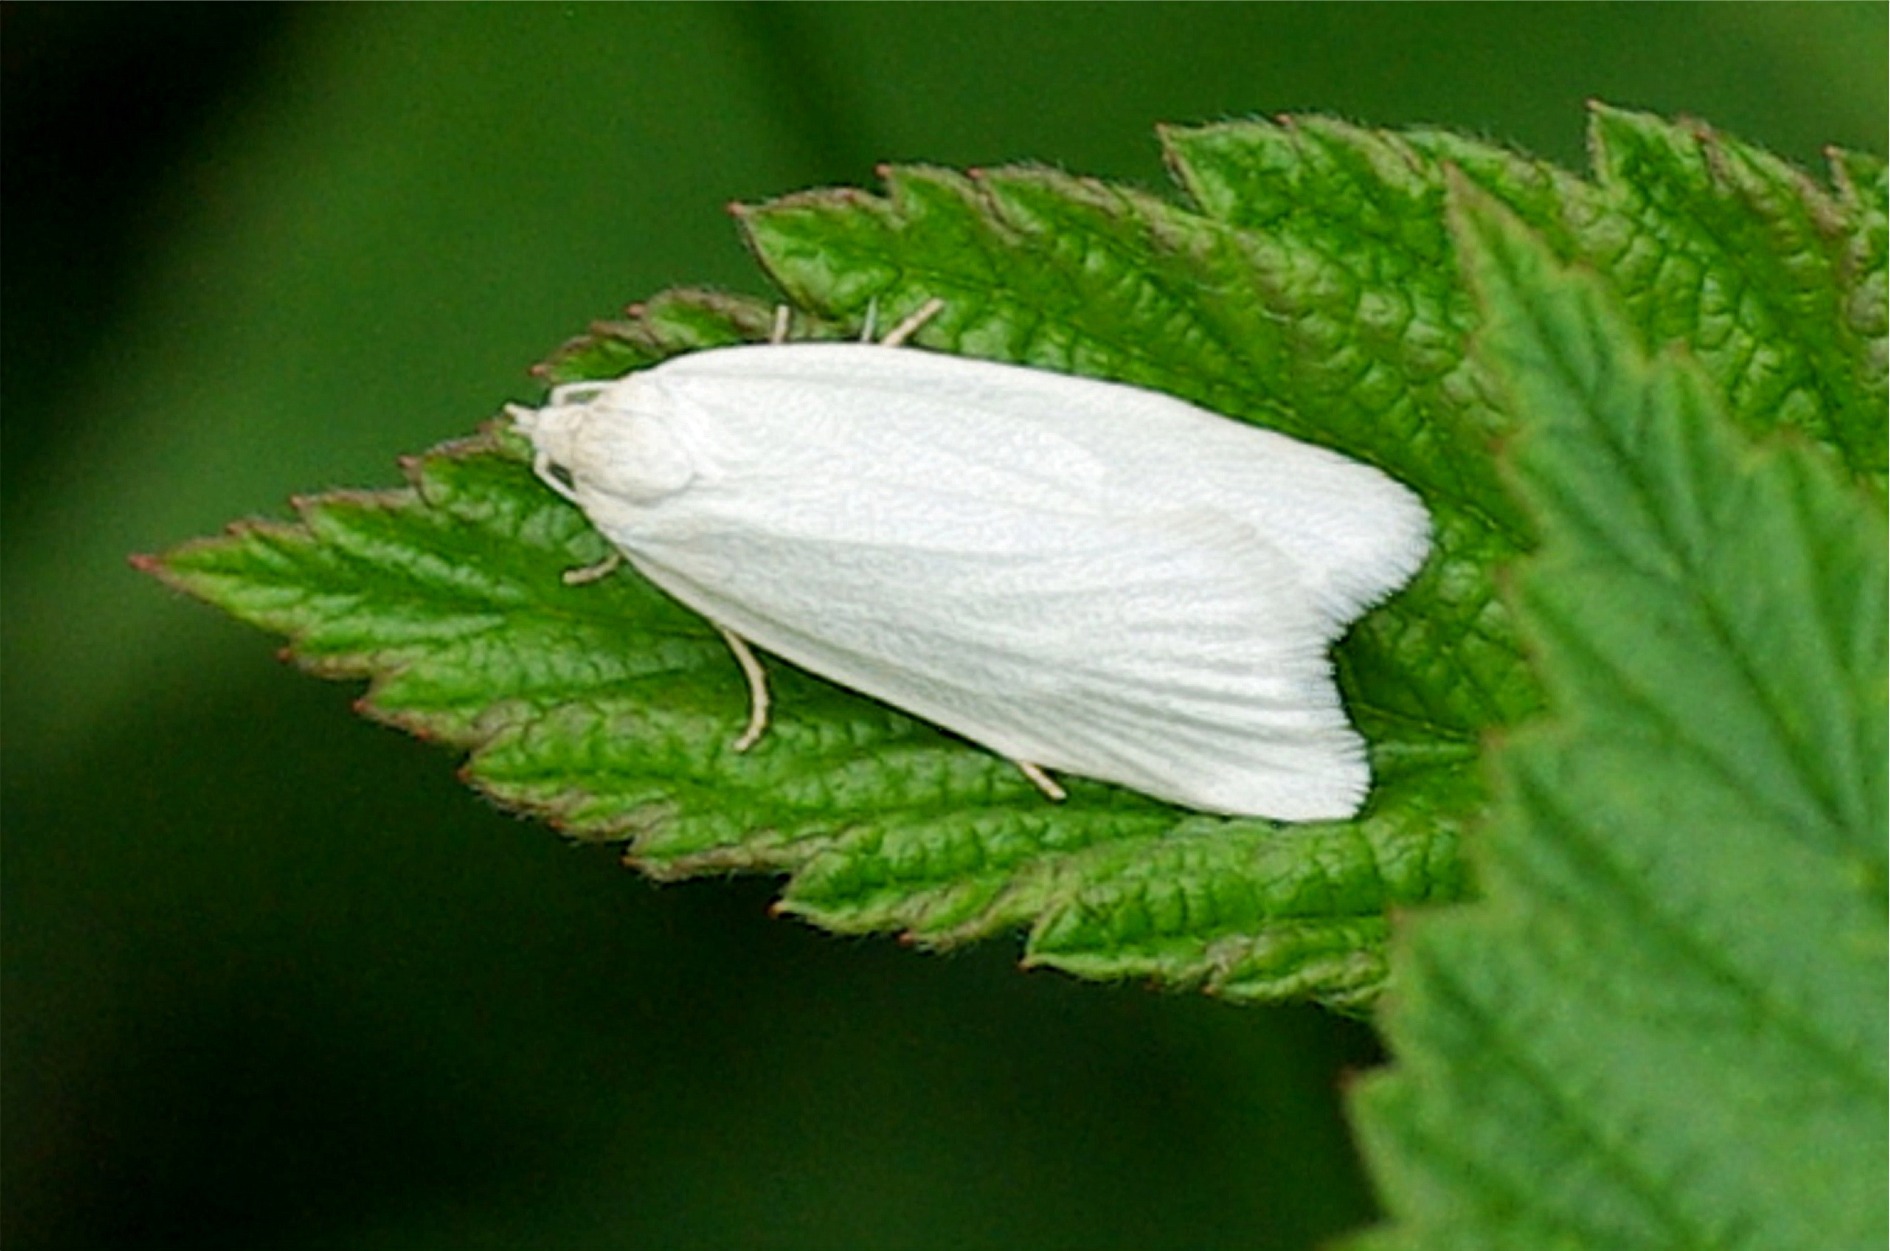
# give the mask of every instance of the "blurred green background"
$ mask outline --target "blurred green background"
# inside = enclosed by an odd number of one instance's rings
[[[270,642],[131,573],[123,559],[282,505],[292,491],[395,482],[394,456],[467,431],[507,399],[533,397],[524,368],[588,320],[677,282],[763,290],[721,206],[822,183],[870,184],[882,159],[987,165],[1023,158],[1160,187],[1154,123],[1318,109],[1377,124],[1443,123],[1579,164],[1585,98],[1699,117],[1811,165],[1828,141],[1882,152],[1886,122],[1885,5],[552,5],[520,7],[5,6],[4,25],[4,539],[3,1046],[0,1235],[8,1249],[126,1247],[1304,1247],[1373,1216],[1338,1110],[1343,1074],[1377,1061],[1369,1031],[1311,1010],[1256,1010],[1016,971],[1008,942],[938,959],[768,919],[766,881],[653,888],[591,850],[494,811],[454,781],[452,757],[350,716],[350,690],[281,669]]]

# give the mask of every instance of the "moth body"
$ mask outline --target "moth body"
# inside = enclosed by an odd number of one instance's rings
[[[608,383],[561,386],[544,409],[513,411],[535,447],[541,476],[573,501],[641,574],[710,621],[800,666],[949,729],[1014,760],[1113,782],[1204,811],[1297,820],[1348,817],[1370,785],[1363,743],[1344,717],[1327,652],[1353,620],[1413,575],[1428,549],[1428,517],[1411,492],[1368,465],[1145,389],[1003,364],[863,344],[801,343],[706,349]]]

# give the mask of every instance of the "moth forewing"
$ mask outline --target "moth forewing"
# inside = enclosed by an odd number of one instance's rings
[[[1429,519],[1410,492],[1374,468],[1151,391],[1022,367],[864,344],[781,344],[712,349],[673,359],[520,419],[540,455],[569,476],[569,496],[643,574],[726,632],[1020,761],[1113,782],[1203,810],[1299,821],[1353,814],[1369,786],[1363,743],[1345,720],[1326,652],[1358,613],[1408,580],[1426,552]]]

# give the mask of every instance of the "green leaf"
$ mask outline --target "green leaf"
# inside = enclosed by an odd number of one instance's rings
[[[1165,134],[1170,162],[1192,194],[1219,218],[1327,253],[1358,287],[1362,311],[1413,306],[1429,321],[1467,331],[1476,315],[1458,281],[1444,210],[1444,172],[1449,166],[1533,227],[1563,259],[1587,260],[1620,293],[1646,344],[1685,342],[1725,396],[1735,419],[1755,433],[1790,424],[1835,448],[1853,472],[1882,484],[1885,471],[1885,166],[1877,156],[1837,151],[1832,154],[1835,190],[1828,190],[1776,157],[1705,127],[1595,106],[1589,138],[1597,169],[1590,183],[1528,158],[1441,131],[1375,132],[1316,117],[1273,126],[1233,123]],[[1468,395],[1459,403],[1494,433],[1506,429],[1505,421]],[[1452,335],[1447,359],[1460,362],[1461,336]]]
[[[1499,751],[1497,820],[1477,846],[1483,902],[1413,919],[1394,950],[1398,992],[1384,1019],[1398,1064],[1356,1092],[1356,1118],[1395,1223],[1366,1241],[1377,1247],[1874,1248],[1884,1245],[1886,1150],[1886,551],[1882,500],[1846,477],[1836,456],[1791,437],[1753,445],[1695,353],[1642,350],[1635,309],[1591,272],[1559,265],[1542,242],[1465,181],[1460,226],[1468,268],[1488,310],[1481,352],[1524,418],[1511,463],[1518,490],[1536,518],[1543,544],[1517,581],[1518,612],[1541,666],[1552,714]]]
[[[883,198],[853,188],[808,192],[737,211],[748,245],[794,306],[794,337],[852,336],[938,297],[946,309],[919,333],[925,347],[1139,383],[1373,462],[1419,491],[1434,516],[1435,552],[1411,587],[1357,623],[1333,657],[1349,713],[1371,744],[1376,788],[1357,820],[1295,827],[1207,818],[1079,779],[1067,804],[1050,807],[1002,761],[870,701],[775,663],[776,725],[753,753],[731,753],[746,694],[716,632],[625,572],[592,586],[564,587],[557,574],[607,552],[580,515],[531,478],[521,441],[498,426],[408,463],[409,491],[304,500],[299,524],[248,523],[144,563],[169,582],[291,639],[291,655],[321,673],[372,679],[363,711],[468,750],[471,783],[580,837],[627,839],[630,860],[659,878],[744,869],[788,874],[780,907],[838,932],[896,931],[920,946],[947,946],[1008,929],[1027,931],[1026,961],[1096,977],[1139,977],[1250,1001],[1303,996],[1363,1008],[1381,987],[1387,911],[1470,894],[1460,839],[1485,805],[1479,743],[1538,709],[1541,695],[1494,572],[1531,548],[1531,523],[1502,483],[1490,451],[1515,425],[1464,344],[1477,319],[1445,220],[1445,168],[1455,168],[1604,273],[1619,265],[1630,306],[1744,383],[1751,424],[1788,419],[1872,477],[1868,423],[1882,389],[1884,256],[1882,163],[1845,155],[1834,193],[1700,129],[1598,110],[1611,153],[1646,150],[1633,167],[1614,156],[1593,183],[1490,146],[1434,132],[1376,133],[1320,119],[1166,131],[1167,155],[1191,205],[1034,166],[959,173],[922,166],[888,168]],[[765,300],[678,290],[593,327],[539,367],[548,383],[616,376],[680,351],[765,337],[773,317]],[[1674,294],[1689,273],[1696,291],[1739,291],[1743,319]],[[1757,340],[1789,321],[1791,333],[1759,369]],[[1649,186],[1664,178],[1689,194],[1623,189],[1624,167]],[[1647,265],[1650,247],[1682,259]],[[1754,256],[1768,239],[1789,254]]]

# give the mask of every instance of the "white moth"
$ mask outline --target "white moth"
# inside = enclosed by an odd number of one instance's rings
[[[744,641],[966,737],[1016,762],[1054,798],[1062,795],[1043,768],[1104,780],[1200,810],[1290,820],[1344,818],[1359,809],[1370,782],[1363,742],[1345,719],[1327,651],[1360,613],[1401,586],[1424,560],[1429,519],[1415,495],[1376,469],[1282,435],[1235,422],[1159,392],[1041,370],[866,343],[779,343],[700,350],[618,379],[557,386],[544,408],[508,410],[535,447],[538,476],[577,506],[643,576],[724,630],[750,680],[754,715],[737,748],[750,746],[766,724],[766,681]]]

